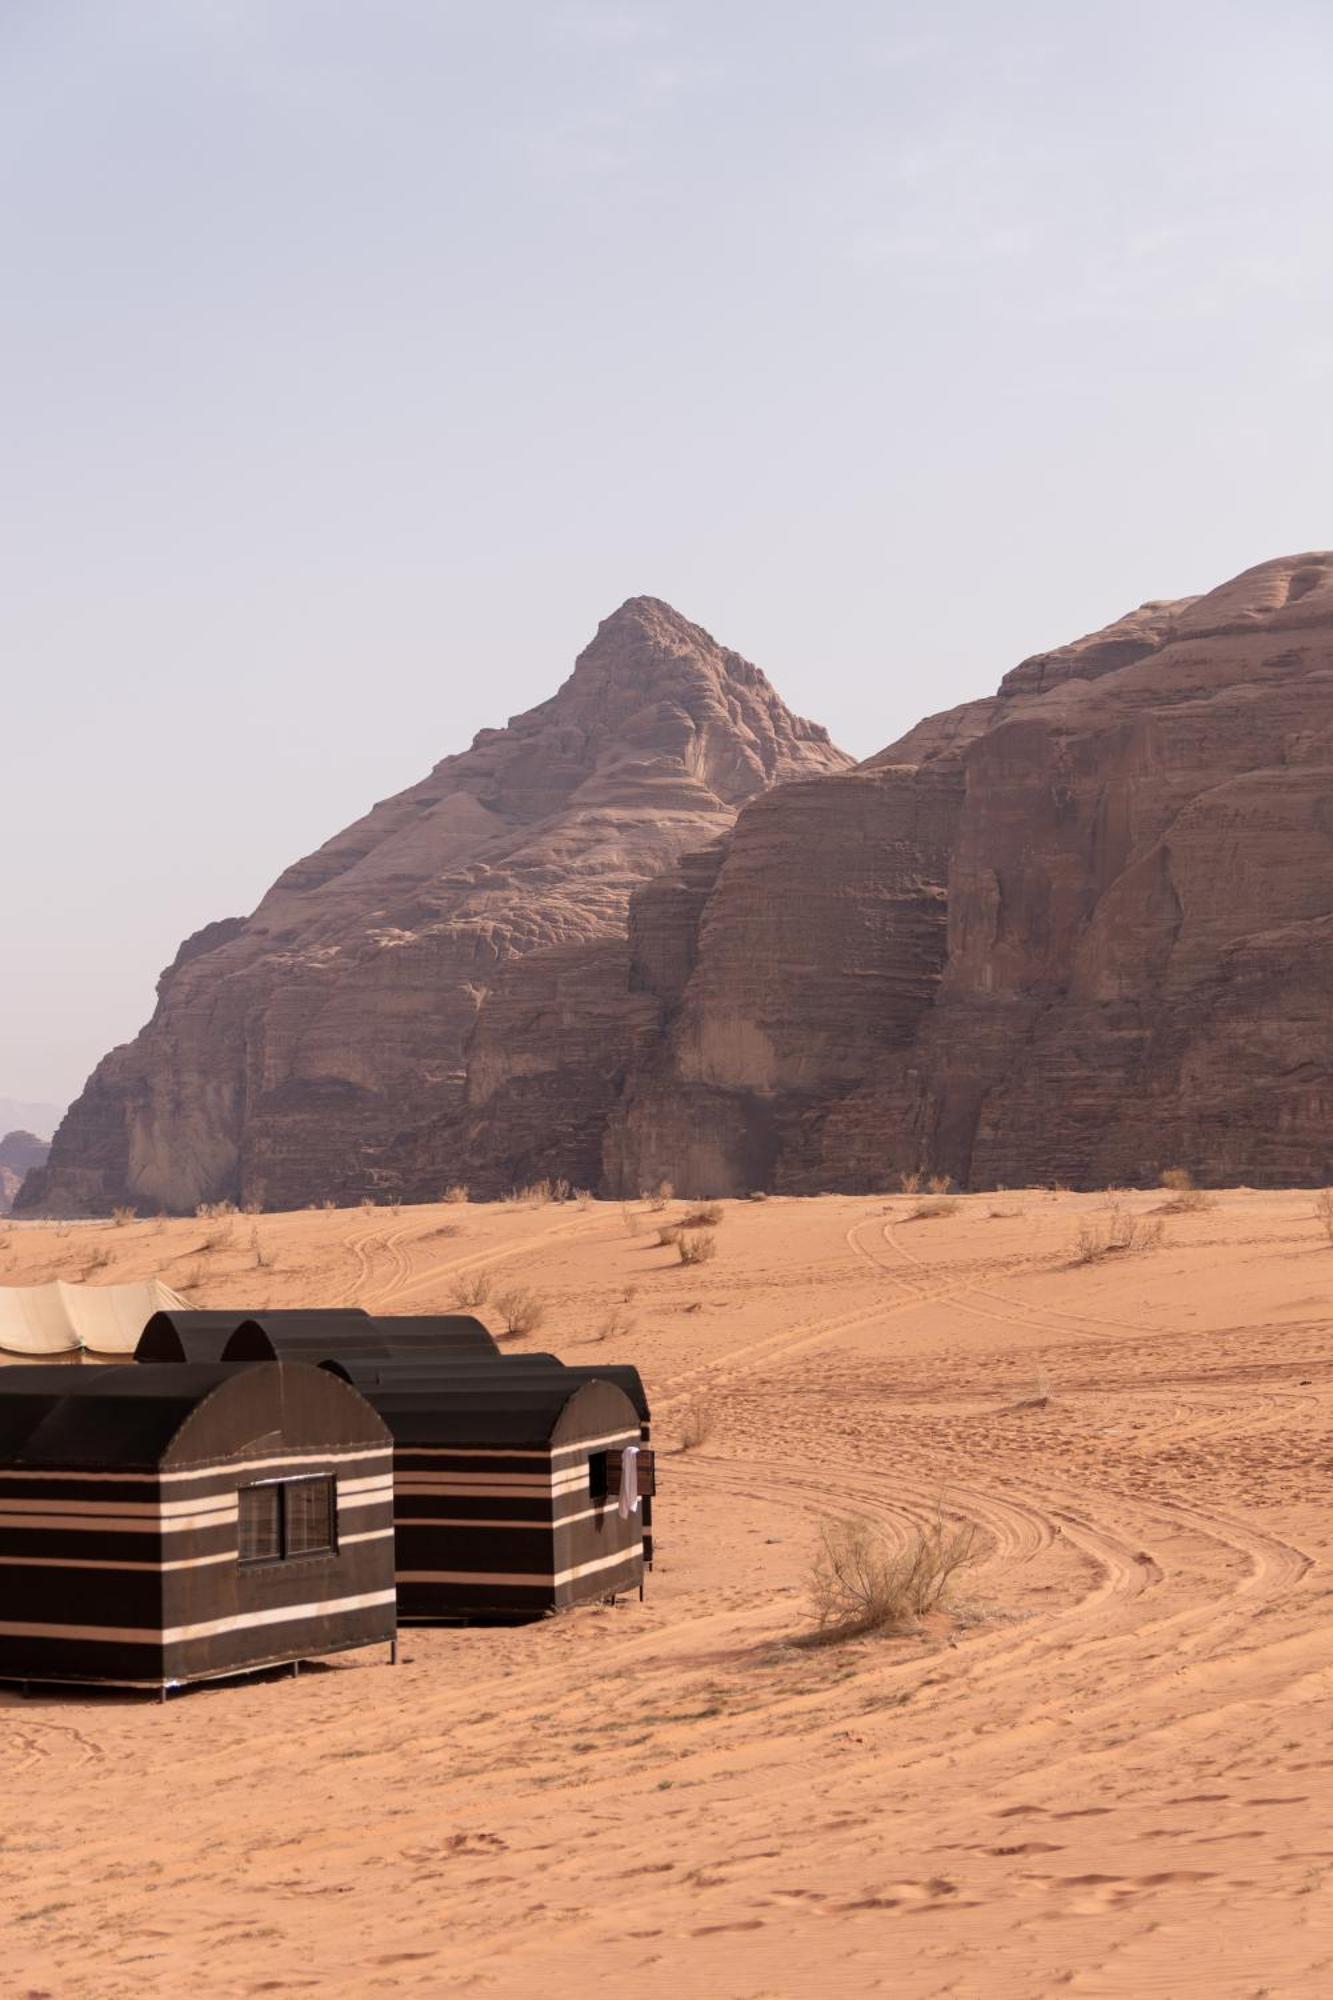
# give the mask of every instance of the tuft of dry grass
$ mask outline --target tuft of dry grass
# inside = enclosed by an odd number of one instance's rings
[[[928,1180],[927,1185],[930,1192],[936,1195],[948,1194],[952,1189],[953,1184],[950,1176],[944,1175],[935,1175]]]
[[[494,1305],[502,1319],[506,1334],[515,1337],[521,1337],[536,1331],[545,1319],[546,1306],[537,1293],[528,1287],[514,1286],[495,1296]]]
[[[678,1225],[670,1224],[661,1226],[657,1229],[657,1237],[659,1245],[666,1247],[674,1246],[679,1241],[680,1231]]]
[[[110,1250],[107,1246],[101,1245],[92,1249],[83,1267],[82,1276],[84,1280],[107,1267],[111,1260]]]
[[[920,1200],[905,1219],[909,1221],[917,1221],[944,1218],[956,1212],[961,1205],[958,1199],[946,1196],[934,1196]]]
[[[574,1198],[580,1210],[586,1211],[594,1207],[596,1197],[589,1188],[576,1188],[574,1192]]]
[[[257,1227],[252,1227],[251,1234],[251,1246],[255,1268],[268,1268],[272,1263],[272,1253],[263,1246]]]
[[[680,1228],[685,1229],[714,1228],[723,1220],[723,1210],[720,1203],[714,1201],[701,1204],[692,1209],[680,1218]]]
[[[718,1414],[717,1404],[710,1396],[695,1394],[686,1400],[679,1413],[676,1425],[679,1451],[686,1452],[701,1448],[715,1432]]]
[[[195,1214],[197,1219],[214,1219],[232,1216],[238,1212],[235,1202],[227,1200],[197,1204]]]
[[[470,1199],[470,1190],[466,1184],[458,1183],[453,1183],[446,1188],[441,1198],[444,1203],[452,1205],[466,1204]]]
[[[1173,1215],[1202,1212],[1215,1208],[1217,1204],[1215,1198],[1203,1190],[1188,1187],[1173,1195],[1171,1199],[1158,1205],[1155,1213],[1162,1215]]]
[[[1159,1184],[1163,1189],[1176,1193],[1184,1193],[1193,1189],[1195,1183],[1189,1170],[1182,1167],[1173,1167],[1163,1170],[1159,1175]]]
[[[123,1227],[137,1219],[137,1209],[131,1205],[113,1207],[112,1220],[115,1227]]]
[[[621,1307],[612,1307],[602,1318],[593,1337],[598,1342],[628,1338],[634,1331],[636,1323],[632,1315]]]
[[[670,1180],[663,1179],[645,1196],[654,1212],[661,1212],[674,1197],[674,1187]]]
[[[1164,1224],[1159,1220],[1134,1215],[1118,1201],[1108,1203],[1105,1221],[1090,1220],[1080,1224],[1076,1239],[1074,1264],[1093,1263],[1113,1255],[1144,1254],[1160,1246],[1164,1235]]]
[[[644,1219],[641,1213],[628,1204],[622,1204],[620,1211],[622,1223],[627,1233],[631,1236],[636,1236],[641,1233],[644,1226]]]
[[[916,1619],[946,1602],[955,1578],[980,1557],[978,1531],[973,1523],[948,1523],[941,1508],[933,1521],[915,1531],[904,1547],[896,1547],[882,1529],[866,1519],[826,1520],[821,1524],[820,1545],[811,1571],[811,1594],[818,1622],[814,1642],[828,1643],[909,1629]]]
[[[476,1308],[483,1305],[490,1299],[492,1288],[492,1276],[483,1270],[462,1274],[455,1281],[453,1294],[456,1304],[468,1308]]]
[[[714,1260],[717,1248],[715,1235],[710,1230],[681,1231],[675,1235],[675,1245],[680,1263],[685,1266],[699,1265]]]
[[[922,1176],[919,1171],[908,1171],[899,1174],[899,1184],[901,1192],[908,1194],[914,1194],[920,1191],[922,1183]]]

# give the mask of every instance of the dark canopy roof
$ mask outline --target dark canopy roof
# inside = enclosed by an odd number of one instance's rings
[[[412,1393],[437,1399],[460,1392],[495,1374],[506,1392],[556,1373],[572,1384],[590,1381],[610,1381],[628,1398],[642,1422],[648,1422],[651,1412],[639,1371],[630,1365],[570,1366],[549,1353],[504,1354],[497,1352],[489,1357],[467,1353],[425,1361],[337,1356],[322,1365],[340,1374],[373,1400],[379,1392]]]
[[[638,1428],[637,1413],[621,1389],[602,1378],[582,1380],[559,1368],[515,1377],[503,1365],[462,1375],[442,1372],[430,1380],[415,1376],[400,1383],[356,1381],[364,1397],[383,1419],[398,1446],[454,1446],[466,1448],[541,1448],[556,1440]]]
[[[270,1358],[306,1360],[317,1364],[332,1359],[363,1360],[419,1357],[426,1359],[455,1352],[495,1355],[497,1347],[483,1323],[470,1314],[373,1318],[359,1311],[312,1310],[306,1311],[251,1313],[240,1318],[224,1350],[227,1360],[238,1363]]]
[[[205,1456],[226,1456],[258,1435],[254,1426],[261,1417],[279,1429],[308,1430],[311,1443],[321,1443],[331,1424],[355,1439],[384,1436],[366,1402],[341,1386],[331,1413],[326,1377],[317,1369],[276,1367],[243,1370],[223,1364],[173,1363],[100,1367],[94,1370],[12,1366],[0,1370],[0,1461],[14,1466],[152,1471],[160,1465],[186,1423],[221,1390],[216,1427],[210,1420],[203,1435],[193,1426],[188,1444]]]
[[[154,1313],[146,1323],[135,1351],[135,1360],[144,1363],[175,1362],[219,1362],[229,1337],[248,1316],[248,1309],[237,1308],[224,1311],[162,1310]]]

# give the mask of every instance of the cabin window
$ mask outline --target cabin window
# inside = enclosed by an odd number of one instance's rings
[[[336,1490],[333,1476],[320,1476],[262,1482],[240,1488],[238,1516],[238,1560],[243,1564],[274,1563],[336,1550]]]
[[[604,1451],[590,1453],[588,1463],[590,1496],[596,1501],[605,1501],[608,1496],[608,1453]]]

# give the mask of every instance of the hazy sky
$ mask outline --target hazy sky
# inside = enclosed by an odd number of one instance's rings
[[[154,978],[187,931],[251,907],[279,869],[454,748],[552,691],[601,617],[631,593],[659,594],[766,668],[787,700],[866,755],[929,710],[990,689],[1006,667],[1151,597],[1198,591],[1267,556],[1328,543],[1333,419],[1333,8],[1220,0],[864,0],[625,0],[0,0],[2,631],[0,1092],[66,1099],[101,1053],[148,1017]]]

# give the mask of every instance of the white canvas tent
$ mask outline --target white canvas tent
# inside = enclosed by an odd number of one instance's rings
[[[89,1286],[58,1281],[34,1287],[0,1287],[0,1363],[13,1359],[69,1359],[131,1356],[146,1322],[156,1310],[188,1309],[189,1302],[158,1279],[133,1284]]]

